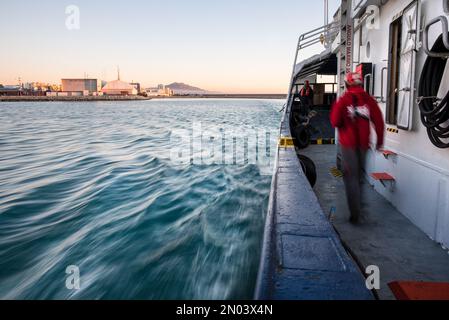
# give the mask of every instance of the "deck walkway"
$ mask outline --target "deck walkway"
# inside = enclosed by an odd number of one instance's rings
[[[318,179],[315,190],[323,211],[329,214],[335,207],[335,212],[331,219],[342,240],[351,250],[363,266],[375,265],[380,268],[381,276],[381,288],[378,292],[380,299],[395,299],[387,284],[397,280],[411,281],[426,281],[449,282],[449,254],[439,245],[430,239],[419,229],[382,197],[366,182],[363,187],[363,197],[364,218],[358,226],[351,225],[348,221],[349,213],[346,203],[343,179],[334,177],[330,172],[336,162],[336,146],[332,145],[312,146],[300,152],[313,159],[317,167],[318,173]]]

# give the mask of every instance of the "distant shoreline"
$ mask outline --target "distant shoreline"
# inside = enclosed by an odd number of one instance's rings
[[[178,95],[167,97],[153,97],[153,99],[286,99],[288,94],[205,94],[203,95],[182,95],[176,96]]]
[[[209,95],[193,95],[162,97],[125,96],[78,96],[66,97],[58,96],[60,97],[48,96],[0,96],[0,102],[81,102],[104,101],[142,101],[155,99],[159,99],[163,100],[168,99],[286,99],[288,95],[280,94],[211,94]]]
[[[130,101],[151,100],[151,97],[133,96],[77,96],[65,97],[61,96],[57,97],[51,96],[0,96],[0,102],[80,102],[103,101]]]

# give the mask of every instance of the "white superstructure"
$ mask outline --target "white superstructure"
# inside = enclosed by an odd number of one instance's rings
[[[418,101],[423,98],[418,93],[419,82],[428,53],[426,53],[424,40],[428,41],[430,50],[440,34],[449,32],[445,21],[449,20],[449,13],[445,9],[449,8],[449,1],[437,0],[350,0],[343,0],[339,14],[343,16],[340,35],[336,37],[332,48],[339,61],[339,85],[342,89],[342,79],[349,66],[354,72],[362,62],[371,68],[370,73],[364,74],[366,88],[377,99],[386,119],[388,129],[386,135],[385,148],[390,154],[370,152],[366,169],[367,176],[377,191],[388,200],[403,214],[435,241],[449,248],[449,149],[437,148],[430,140],[426,128],[422,122]],[[449,73],[448,62],[437,97],[441,99],[449,92]],[[387,173],[393,177],[395,181],[379,181],[372,178],[371,173]],[[353,39],[349,45],[343,41],[348,35]]]

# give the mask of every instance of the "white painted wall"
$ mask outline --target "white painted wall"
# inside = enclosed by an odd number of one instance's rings
[[[420,120],[419,107],[415,104],[413,108],[413,127],[411,131],[399,130],[399,134],[391,133],[386,134],[386,148],[397,152],[398,156],[385,159],[383,155],[370,153],[367,166],[367,173],[376,172],[388,172],[396,178],[396,184],[394,189],[390,190],[378,182],[371,180],[377,191],[390,201],[394,206],[433,239],[449,248],[449,150],[438,149],[429,140],[425,129]],[[381,89],[386,96],[387,89],[387,80],[384,84],[384,88],[381,88],[381,68],[388,66],[389,27],[393,17],[409,5],[413,1],[401,0],[391,0],[380,9],[380,29],[374,30],[363,27],[362,48],[360,56],[360,62],[372,62],[375,66],[375,96],[381,96]],[[421,13],[423,21],[428,21],[440,15],[444,15],[442,4],[442,0],[421,0]],[[416,85],[417,87],[426,56],[423,48],[417,54]],[[432,28],[429,41],[431,47],[441,32],[441,24]],[[441,96],[449,90],[449,68],[446,68],[446,73],[443,81],[444,85],[440,92]],[[359,33],[354,35],[354,61],[358,58]],[[366,50],[366,45],[369,41],[371,45],[371,54],[367,57]],[[386,107],[384,103],[380,103],[381,108],[385,114]]]

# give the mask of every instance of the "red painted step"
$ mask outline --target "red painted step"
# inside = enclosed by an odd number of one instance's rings
[[[374,179],[378,181],[394,181],[395,179],[394,177],[387,173],[372,173],[371,175],[373,179]]]
[[[388,158],[389,156],[393,156],[397,155],[394,151],[388,150],[382,150],[382,155],[383,153],[384,157]]]
[[[393,293],[398,300],[440,300],[449,301],[449,283],[439,283],[419,282],[403,281],[405,282],[400,281],[394,282],[388,284]]]

